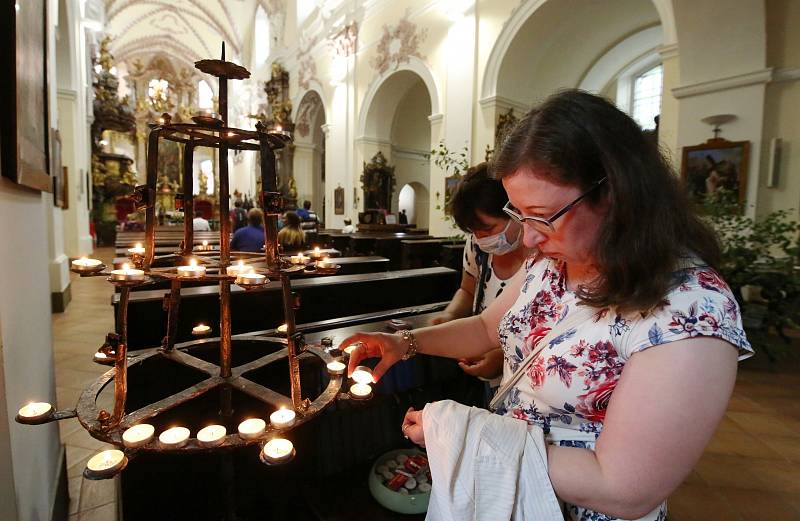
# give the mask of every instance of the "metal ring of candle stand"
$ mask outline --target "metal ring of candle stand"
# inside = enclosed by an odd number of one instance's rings
[[[91,384],[80,396],[77,409],[77,418],[95,439],[116,445],[126,452],[194,452],[214,450],[226,447],[238,447],[262,443],[275,433],[294,429],[308,421],[337,399],[343,380],[343,376],[330,376],[326,389],[310,403],[304,411],[298,413],[294,425],[289,429],[277,429],[268,424],[263,435],[251,440],[242,439],[237,433],[229,433],[221,444],[211,448],[202,446],[194,437],[183,447],[172,449],[161,447],[155,439],[143,447],[133,449],[125,448],[122,439],[122,434],[127,428],[155,417],[165,410],[181,404],[222,385],[227,385],[269,405],[276,407],[291,402],[289,398],[249,380],[242,375],[283,359],[287,358],[287,349],[283,348],[249,363],[235,367],[230,378],[218,377],[219,366],[200,359],[187,352],[193,347],[217,341],[217,337],[176,344],[174,351],[164,352],[159,347],[145,350],[130,361],[127,368],[131,369],[154,357],[162,357],[206,373],[208,378],[183,391],[125,415],[121,423],[116,428],[106,429],[98,419],[100,412],[96,402],[99,395],[106,386],[113,383],[114,369],[105,373]],[[320,370],[326,372],[326,365],[335,359],[320,346],[308,344],[303,352],[319,358],[322,362]],[[288,341],[284,338],[247,336],[241,338],[233,337],[232,342],[266,342],[285,345]]]

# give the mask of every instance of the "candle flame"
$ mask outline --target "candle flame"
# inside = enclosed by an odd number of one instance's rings
[[[129,271],[130,269],[130,265],[128,263],[124,263],[122,266],[122,270],[125,271]]]
[[[239,260],[238,265],[239,267],[243,267],[244,266],[244,262],[243,260]]]
[[[202,243],[202,245],[205,246],[203,247],[208,246],[208,242],[207,240],[203,240]]]
[[[86,263],[88,262],[88,258],[87,256],[83,256],[80,258],[80,262],[82,263]]]
[[[140,243],[136,243],[135,246],[136,249],[138,249],[142,248],[142,244]]]
[[[193,267],[196,267],[197,265],[197,261],[195,259],[191,259],[189,265]]]

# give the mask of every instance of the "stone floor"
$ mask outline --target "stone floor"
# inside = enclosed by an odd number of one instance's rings
[[[742,363],[734,394],[718,431],[694,470],[670,499],[670,521],[713,521],[800,520],[800,401],[796,398],[800,387],[800,367],[795,363],[778,370],[759,360]],[[110,300],[113,289],[103,277],[81,279],[73,275],[72,300],[65,313],[53,315],[54,347],[58,401],[59,407],[74,407],[82,390],[106,369],[93,363],[90,358],[114,325]],[[117,480],[89,481],[82,478],[82,471],[88,458],[105,446],[92,438],[73,419],[61,422],[61,439],[66,444],[70,495],[70,521],[113,521],[117,519]],[[109,262],[113,254],[113,249],[99,249],[95,256]]]

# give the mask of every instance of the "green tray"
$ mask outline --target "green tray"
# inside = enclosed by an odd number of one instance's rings
[[[376,467],[382,464],[388,460],[396,458],[399,454],[405,454],[409,456],[418,455],[428,456],[426,454],[416,449],[398,449],[386,453],[380,456],[371,467],[368,479],[369,489],[376,501],[384,507],[395,512],[405,514],[417,514],[426,513],[430,497],[430,493],[419,493],[406,495],[393,491],[385,486],[375,472]]]

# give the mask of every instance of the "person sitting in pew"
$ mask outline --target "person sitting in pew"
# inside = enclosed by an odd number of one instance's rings
[[[503,292],[506,287],[511,286],[525,274],[521,268],[526,258],[534,251],[522,246],[522,226],[513,220],[502,210],[509,198],[502,184],[489,176],[487,163],[482,163],[469,170],[459,184],[450,202],[452,214],[456,223],[468,236],[464,250],[462,279],[460,287],[445,310],[430,322],[434,325],[481,313]],[[503,356],[501,349],[496,349],[476,358],[459,360],[459,365],[466,373],[483,378],[498,380],[502,373]],[[494,381],[492,387],[496,387],[500,381]]]
[[[262,252],[265,240],[265,233],[263,225],[264,219],[262,210],[258,208],[251,208],[247,214],[248,226],[239,229],[235,232],[231,241],[231,251],[258,252]]]
[[[296,251],[302,249],[305,244],[305,233],[301,227],[301,221],[297,213],[289,211],[284,214],[284,225],[280,230],[278,234],[278,241],[284,252]]]
[[[354,225],[352,224],[352,220],[350,219],[345,219],[344,222],[344,226],[341,232],[347,234],[351,233],[355,233],[356,229]]]

